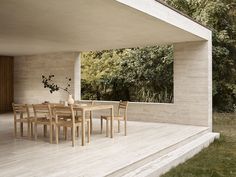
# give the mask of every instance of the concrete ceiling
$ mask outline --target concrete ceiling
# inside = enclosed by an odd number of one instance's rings
[[[66,51],[83,51],[124,48],[151,45],[191,41],[198,41],[204,39],[147,14],[114,0],[26,0],[0,0],[0,55],[29,55],[43,53]]]

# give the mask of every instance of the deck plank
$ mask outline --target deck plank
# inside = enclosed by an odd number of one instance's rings
[[[39,131],[39,137],[37,143],[33,140],[28,140],[27,137],[19,138],[14,139],[13,132],[13,118],[12,114],[2,114],[0,117],[0,176],[8,177],[15,176],[31,176],[42,177],[40,176],[58,177],[67,175],[71,176],[97,176],[104,176],[157,152],[162,150],[207,129],[206,127],[159,123],[133,122],[128,122],[128,136],[123,136],[123,130],[121,133],[117,133],[117,125],[115,122],[115,135],[114,139],[105,137],[105,134],[100,134],[100,120],[94,120],[94,134],[92,134],[90,144],[84,147],[80,146],[80,139],[76,141],[76,146],[73,148],[70,141],[60,140],[58,145],[48,143],[48,139],[42,137],[43,133]]]

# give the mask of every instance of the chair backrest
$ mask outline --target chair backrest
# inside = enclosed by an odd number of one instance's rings
[[[49,103],[51,107],[52,108],[56,106],[64,106],[64,104],[60,103]]]
[[[24,114],[28,115],[26,116],[29,117],[29,111],[27,105],[28,104],[18,104],[12,103],[13,110],[14,114],[14,118],[16,119],[18,117],[16,116],[20,114],[20,118],[23,118]]]
[[[118,107],[118,115],[121,115],[121,112],[124,112],[124,115],[127,120],[127,115],[128,101],[124,101],[120,100]]]
[[[36,118],[40,116],[40,117],[44,117],[49,119],[53,118],[52,117],[51,107],[50,104],[34,104],[32,105],[33,107],[34,113],[34,117]]]
[[[59,117],[71,117],[73,123],[74,121],[75,123],[75,116],[73,108],[73,105],[67,106],[57,105],[59,106],[54,106],[53,109],[53,113],[56,119],[56,123],[57,122]]]
[[[93,105],[95,104],[95,101],[94,100],[90,100],[90,104]]]
[[[76,99],[75,104],[85,104],[89,106],[91,106],[95,105],[95,101],[94,100],[90,100],[85,102],[83,101],[77,100]],[[88,110],[85,114],[85,117],[90,117],[92,113],[92,111],[89,112]],[[78,116],[78,114],[81,114],[81,111],[76,111],[76,116]]]

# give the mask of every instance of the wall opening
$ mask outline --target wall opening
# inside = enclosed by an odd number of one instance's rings
[[[160,46],[143,47],[124,49],[108,50],[92,52],[83,52],[81,56],[81,66],[82,70],[81,87],[81,95],[83,100],[89,100],[87,99],[110,101],[126,100],[134,102],[144,102],[167,103],[173,103],[174,98],[173,91],[173,45],[164,45]]]

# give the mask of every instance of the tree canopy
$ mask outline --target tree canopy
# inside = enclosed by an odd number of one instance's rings
[[[93,52],[83,53],[82,60],[82,93],[83,99],[112,100],[120,100],[120,99],[133,101],[152,102],[172,102],[173,98],[173,55],[172,46],[153,46],[155,47],[136,48],[104,51],[100,52]]]

